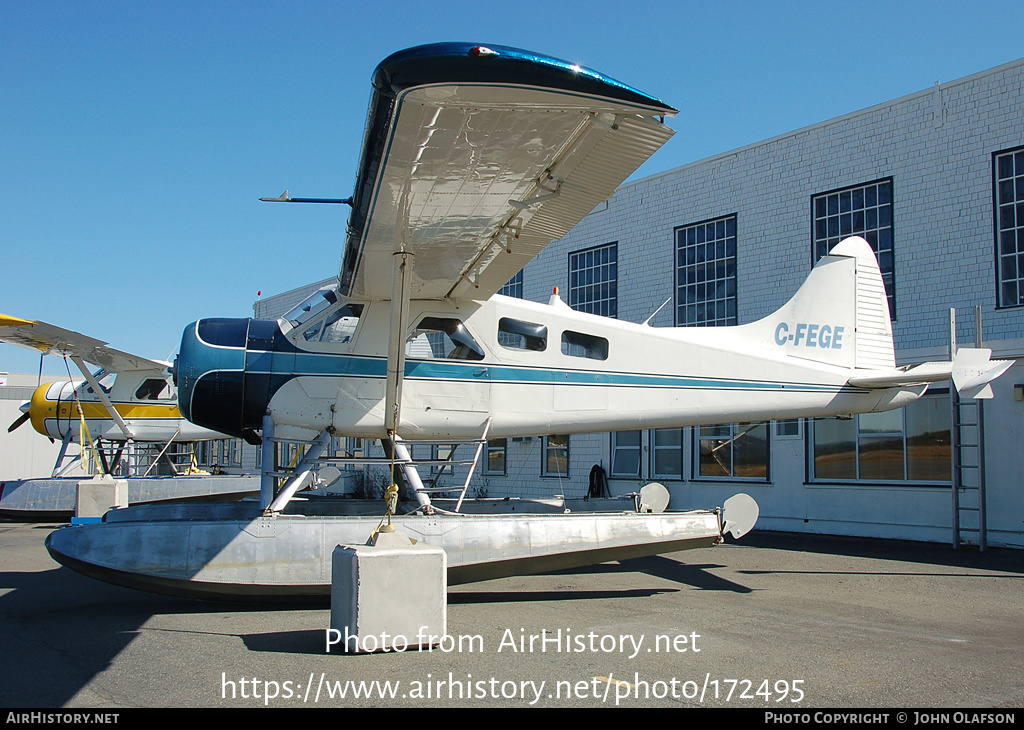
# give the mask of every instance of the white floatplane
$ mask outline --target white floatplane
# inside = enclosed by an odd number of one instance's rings
[[[247,319],[203,319],[185,329],[176,370],[181,412],[196,424],[253,440],[288,439],[317,444],[330,434],[382,439],[406,463],[405,439],[466,440],[853,414],[899,408],[921,395],[930,382],[952,379],[964,395],[979,396],[1009,364],[991,362],[987,351],[961,350],[954,362],[896,368],[888,308],[875,257],[866,241],[848,238],[817,264],[794,298],[767,319],[735,327],[657,328],[576,312],[555,295],[544,305],[495,294],[525,264],[589,213],[673,134],[664,121],[676,110],[628,86],[569,63],[510,48],[441,44],[400,51],[378,65],[355,194],[348,202],[353,206],[339,281],[276,322]],[[110,511],[102,524],[58,530],[47,539],[50,553],[60,562],[105,580],[156,590],[197,595],[279,597],[322,595],[329,591],[331,551],[336,543],[363,544],[379,520],[339,515],[331,502],[289,500],[304,471],[282,486],[266,474],[261,504],[132,508]],[[396,527],[414,538],[445,547],[452,584],[712,545],[728,530],[739,536],[753,524],[757,509],[748,496],[720,509],[688,512],[487,516],[440,514],[420,491],[415,513],[394,517]],[[310,203],[286,194],[274,200]]]

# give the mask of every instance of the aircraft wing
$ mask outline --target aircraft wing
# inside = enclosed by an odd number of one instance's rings
[[[106,342],[44,322],[27,320],[0,314],[0,341],[36,350],[46,354],[55,354],[68,357],[76,356],[83,360],[103,368],[109,372],[121,372],[145,370],[163,371],[168,367],[168,363],[143,358],[108,347]]]
[[[413,254],[410,299],[489,298],[550,242],[562,236],[598,205],[674,134],[663,122],[677,111],[650,96],[590,70],[559,60],[507,47],[448,43],[410,48],[388,57],[377,67],[340,278],[342,295],[385,300],[391,297],[393,254],[402,250]]]

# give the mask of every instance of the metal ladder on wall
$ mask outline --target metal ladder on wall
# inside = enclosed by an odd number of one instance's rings
[[[954,549],[964,545],[977,545],[980,551],[987,550],[987,524],[985,482],[984,414],[982,400],[962,400],[954,387],[951,388],[952,419],[951,423],[952,447],[952,542]],[[982,334],[981,307],[975,307],[975,347],[981,347]],[[956,310],[950,309],[951,359],[956,353]]]
[[[954,547],[976,544],[983,552],[987,546],[987,527],[985,499],[983,406],[981,401],[962,401],[953,389],[952,395],[952,411],[953,543]]]

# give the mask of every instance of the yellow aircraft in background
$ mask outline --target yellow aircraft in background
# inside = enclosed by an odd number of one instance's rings
[[[29,401],[21,406],[22,415],[9,426],[8,433],[29,422],[39,434],[64,442],[53,473],[61,471],[68,445],[111,442],[119,446],[113,461],[118,461],[123,446],[130,442],[167,444],[224,438],[224,434],[192,424],[181,416],[177,404],[177,390],[172,380],[171,363],[143,358],[108,347],[106,342],[44,322],[28,320],[0,314],[0,341],[63,357],[73,363],[83,378],[72,377],[70,365],[68,379],[39,384]],[[97,449],[97,456],[105,471],[109,471],[106,457],[102,449]]]

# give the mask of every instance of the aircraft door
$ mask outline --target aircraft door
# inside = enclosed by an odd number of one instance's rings
[[[491,382],[491,367],[484,362],[485,352],[463,323],[452,317],[424,316],[406,341],[406,374],[403,399],[403,420],[424,427],[441,425],[454,436],[478,437],[481,418],[467,414],[487,414],[490,410]]]

